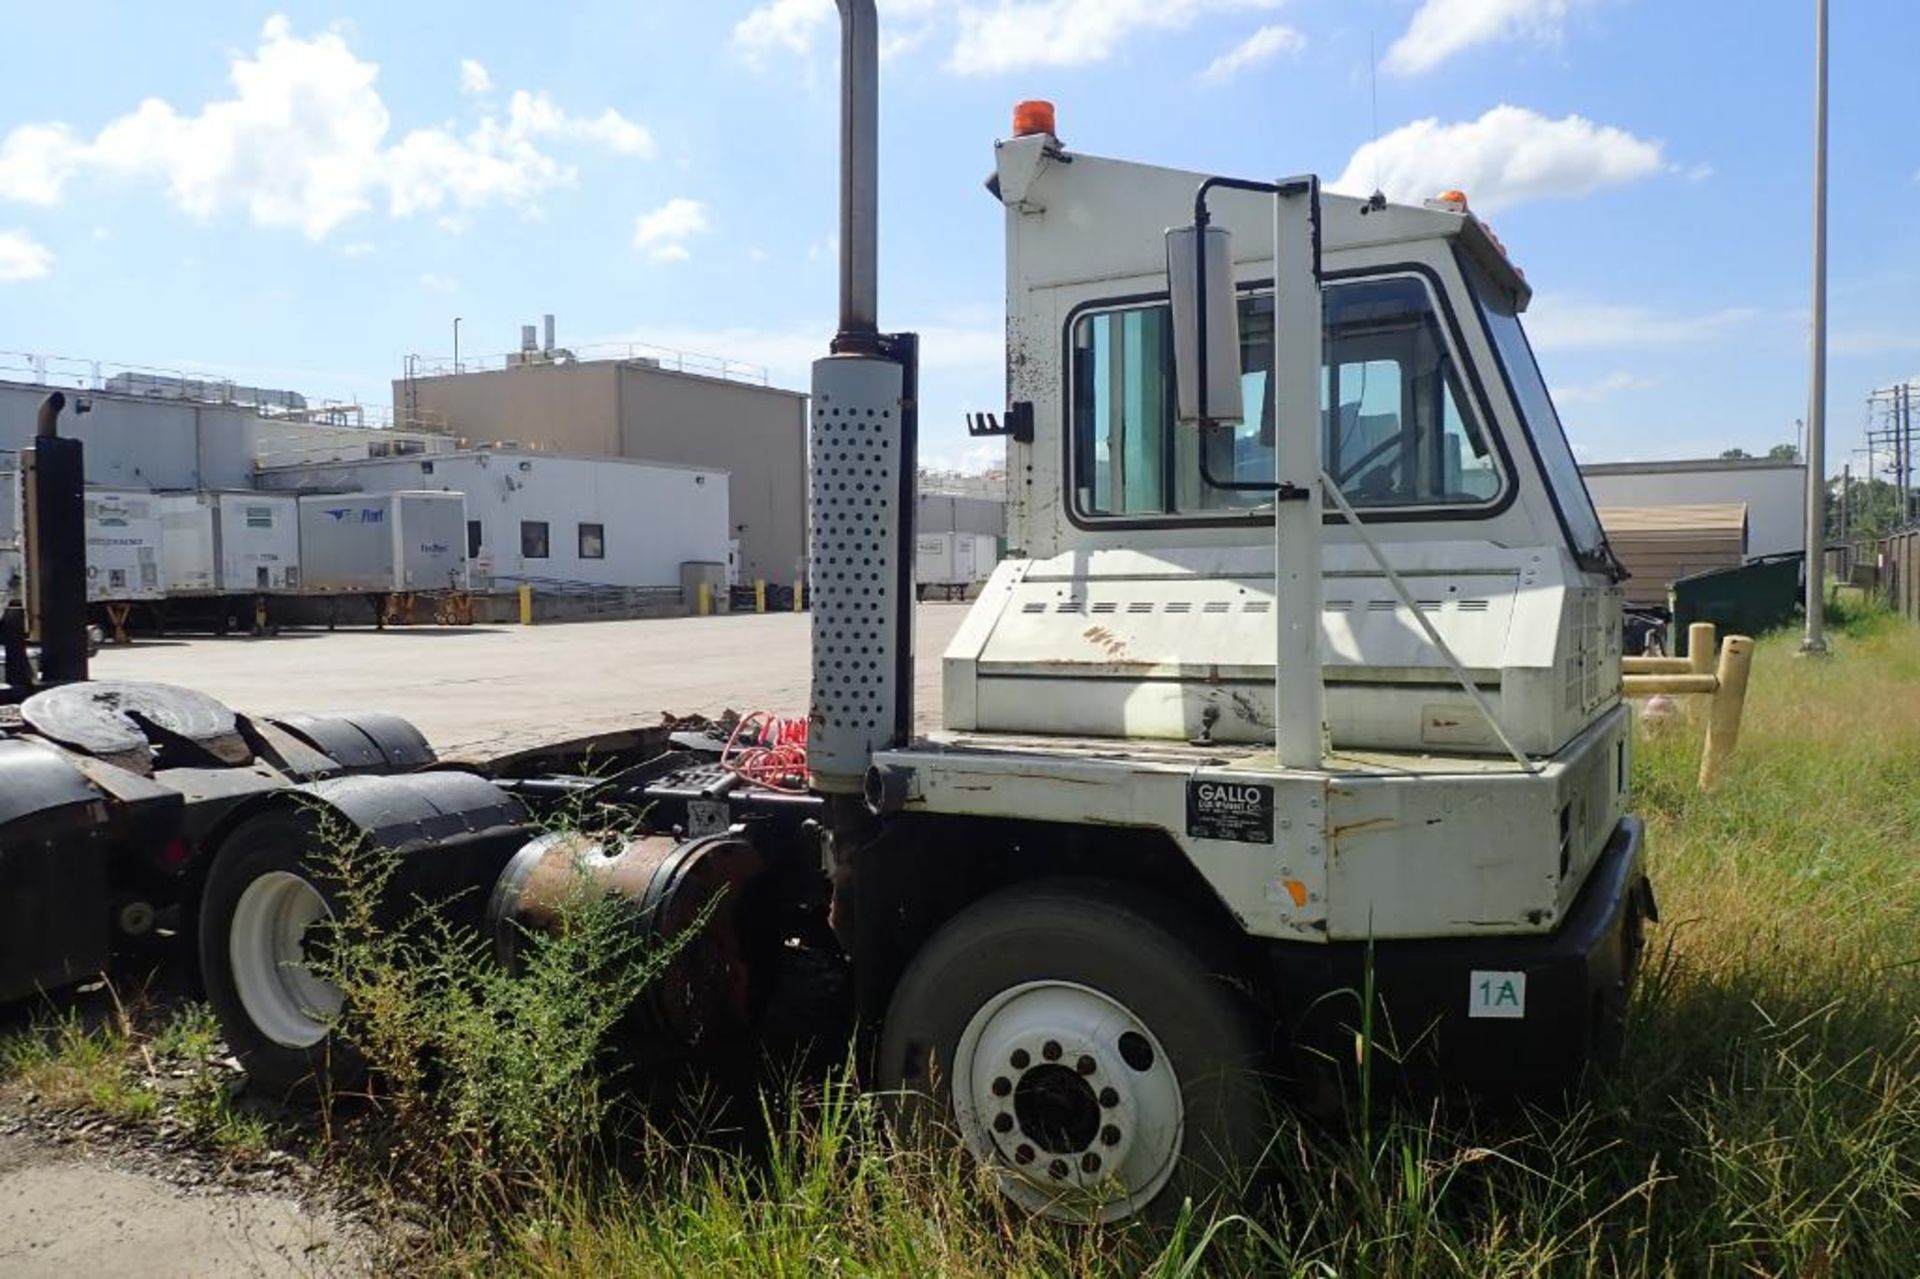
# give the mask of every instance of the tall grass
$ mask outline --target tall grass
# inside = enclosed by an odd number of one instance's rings
[[[1267,1193],[1237,1214],[1184,1219],[1171,1231],[1066,1231],[1010,1216],[961,1158],[892,1147],[871,1121],[870,1103],[837,1086],[788,1107],[767,1153],[743,1154],[642,1135],[636,1176],[557,1185],[539,1207],[504,1223],[483,1268],[529,1274],[1109,1274],[1909,1276],[1920,1272],[1920,636],[1872,610],[1852,609],[1827,661],[1796,658],[1791,636],[1759,644],[1741,752],[1730,778],[1712,795],[1697,793],[1698,726],[1672,722],[1639,742],[1636,808],[1647,818],[1662,915],[1633,1007],[1630,1039],[1622,1065],[1570,1108],[1486,1117],[1444,1109],[1388,1109],[1348,1134],[1289,1123],[1275,1136]]]

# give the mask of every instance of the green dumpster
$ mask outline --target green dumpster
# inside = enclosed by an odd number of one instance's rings
[[[1756,558],[1739,567],[1711,570],[1676,579],[1670,590],[1670,604],[1677,655],[1684,655],[1688,627],[1695,622],[1713,622],[1721,636],[1734,634],[1757,636],[1792,622],[1801,602],[1803,555],[1796,552]]]

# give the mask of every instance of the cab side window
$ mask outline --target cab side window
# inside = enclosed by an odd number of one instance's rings
[[[1483,506],[1499,497],[1503,481],[1487,437],[1473,416],[1427,285],[1415,276],[1394,276],[1332,285],[1324,291],[1327,322],[1320,422],[1323,467],[1357,510]],[[1243,421],[1202,434],[1175,428],[1169,311],[1163,302],[1085,313],[1073,323],[1070,449],[1077,507],[1081,516],[1216,516],[1265,504],[1263,494],[1217,489],[1202,480],[1198,449],[1207,448],[1207,471],[1222,479],[1253,482],[1272,479],[1275,428],[1270,382],[1274,316],[1270,295],[1241,298]]]

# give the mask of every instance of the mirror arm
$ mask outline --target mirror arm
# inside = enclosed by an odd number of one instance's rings
[[[1283,189],[1276,184],[1215,175],[1203,180],[1196,192],[1194,202],[1194,223],[1198,233],[1195,237],[1196,336],[1197,368],[1207,370],[1208,335],[1206,301],[1206,228],[1212,223],[1207,203],[1208,193],[1215,187],[1278,195]],[[1207,412],[1208,380],[1203,373],[1197,392],[1197,403],[1203,432],[1212,422]],[[1216,484],[1206,472],[1204,445],[1201,458],[1203,479],[1217,487],[1233,490],[1234,484]]]

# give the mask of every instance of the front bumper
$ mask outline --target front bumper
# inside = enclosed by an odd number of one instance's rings
[[[1588,1064],[1607,1066],[1617,1057],[1624,1031],[1628,998],[1644,946],[1645,922],[1658,917],[1645,867],[1644,828],[1637,818],[1620,820],[1559,931],[1547,936],[1336,944],[1314,948],[1276,942],[1267,948],[1295,1069],[1305,1079],[1352,1081],[1357,1072],[1361,1034],[1370,1035],[1374,1070],[1410,1084],[1430,1084],[1482,1094],[1547,1094],[1574,1084]],[[1371,1022],[1361,1017],[1370,976],[1373,996]]]

